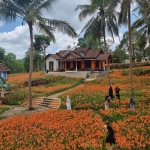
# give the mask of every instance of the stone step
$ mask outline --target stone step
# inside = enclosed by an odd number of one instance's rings
[[[49,107],[48,106],[48,104],[40,103],[39,106]]]
[[[50,108],[54,110],[58,109],[60,107],[61,101],[59,98],[54,98],[53,101],[50,102],[48,106]]]

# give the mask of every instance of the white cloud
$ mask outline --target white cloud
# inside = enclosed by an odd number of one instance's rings
[[[43,13],[45,17],[52,19],[56,19],[64,21],[66,21],[75,29],[77,33],[80,33],[81,30],[85,24],[87,22],[88,18],[82,22],[80,22],[78,18],[79,12],[80,11],[75,12],[75,7],[80,4],[87,4],[90,2],[87,0],[81,0],[83,1],[78,0],[72,1],[68,3],[68,0],[60,0],[53,4],[53,9],[48,12],[44,11]],[[23,58],[25,55],[25,51],[27,51],[30,45],[29,30],[27,25],[23,26],[17,26],[13,31],[5,32],[0,32],[0,47],[3,47],[7,53],[11,52],[15,54],[17,57],[18,58]],[[75,39],[73,39],[65,34],[59,33],[60,32],[56,32],[54,33],[56,40],[56,44],[55,44],[51,42],[51,45],[46,49],[47,53],[54,53],[58,50],[63,49],[67,49],[68,44],[69,45],[74,46],[73,44],[74,42],[77,43],[77,38]],[[43,33],[39,33],[35,28],[34,30],[34,34],[41,34]],[[2,21],[1,23],[0,21],[0,25],[3,25]]]
[[[60,0],[53,4],[53,9],[48,12],[44,11],[43,14],[46,18],[62,20],[63,21],[67,21],[76,31],[79,34],[84,26],[86,24],[90,17],[87,18],[81,22],[79,21],[78,16],[80,12],[81,11],[75,11],[76,6],[80,4],[82,5],[85,4],[89,4],[89,0],[74,0],[70,2],[71,1],[65,0]],[[30,45],[30,42],[28,25],[21,26],[17,26],[17,24],[13,31],[7,31],[0,32],[0,47],[6,48],[5,49],[7,53],[11,52],[15,54],[17,57],[18,58],[23,58],[25,55],[25,53],[28,49]],[[47,54],[50,53],[54,53],[59,50],[63,49],[67,49],[67,45],[71,45],[71,47],[75,46],[73,43],[77,44],[77,38],[74,39],[65,34],[63,34],[59,32],[55,32],[54,34],[56,39],[56,43],[52,43],[51,41],[51,45],[46,49]],[[41,34],[43,33],[39,33],[34,27],[34,34]],[[2,22],[0,22],[0,26],[2,26],[5,24]],[[119,41],[115,42],[118,43],[118,42]]]
[[[17,26],[13,31],[0,33],[0,43],[1,47],[5,48],[5,49],[7,53],[11,52],[15,54],[18,57],[16,58],[20,58],[24,57],[24,51],[28,49],[29,45],[29,34],[28,27],[26,26]],[[19,56],[18,54],[19,52]]]
[[[4,26],[4,22],[0,21],[0,27]]]

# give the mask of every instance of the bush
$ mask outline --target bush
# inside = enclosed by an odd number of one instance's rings
[[[128,76],[129,75],[129,71],[124,69],[124,71],[123,69],[121,75],[124,76]]]
[[[138,68],[139,69],[134,69],[133,72],[134,75],[138,76],[147,75],[145,74],[150,74],[150,69],[146,69]]]

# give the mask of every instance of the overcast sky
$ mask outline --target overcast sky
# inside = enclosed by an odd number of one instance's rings
[[[15,54],[17,57],[17,59],[23,58],[30,45],[29,30],[27,25],[25,23],[22,27],[22,20],[17,20],[15,23],[7,24],[3,22],[0,22],[0,47],[4,48],[6,52],[7,53],[11,52]],[[76,6],[80,4],[87,4],[90,2],[87,0],[74,0],[70,2],[69,0],[58,0],[57,2],[53,4],[53,9],[48,12],[44,11],[45,18],[46,17],[52,19],[56,19],[64,21],[67,21],[76,31],[79,34],[81,30],[90,18],[91,17],[87,18],[81,22],[78,20],[79,11],[74,11]],[[55,32],[54,34],[56,39],[56,44],[51,43],[51,45],[46,49],[46,53],[48,54],[50,53],[54,53],[59,50],[67,49],[68,44],[69,45],[74,46],[77,44],[77,38],[73,39],[65,34]],[[124,31],[127,30],[127,27],[126,27],[120,30],[120,36],[121,38]],[[113,47],[115,47],[115,45],[119,43],[119,41],[117,37],[115,39],[115,43]],[[34,34],[41,34],[43,33],[39,33],[34,27]]]

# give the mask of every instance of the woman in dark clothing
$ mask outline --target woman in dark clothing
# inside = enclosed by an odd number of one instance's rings
[[[120,88],[116,87],[115,89],[116,95],[116,99],[117,97],[120,101]]]
[[[109,95],[112,99],[113,97],[113,91],[112,86],[110,86],[109,91]]]
[[[108,132],[107,130],[107,132],[106,143],[110,143],[110,145],[115,144],[116,144],[116,141],[114,135],[115,134],[114,131],[110,125],[109,122],[106,122]]]

